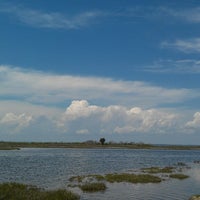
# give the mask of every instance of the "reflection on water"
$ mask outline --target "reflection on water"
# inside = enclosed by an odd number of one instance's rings
[[[81,200],[116,199],[134,199],[139,200],[146,199],[163,200],[167,199],[174,200],[186,200],[193,194],[200,193],[200,169],[198,164],[194,165],[193,160],[200,160],[200,151],[188,151],[154,150],[142,150],[108,149],[23,149],[19,151],[0,151],[0,182],[9,182],[11,181],[20,182],[37,185],[41,187],[54,188],[66,187],[69,178],[72,176],[87,174],[101,174],[117,172],[125,172],[130,170],[153,166],[157,166],[161,167],[174,165],[179,162],[187,163],[194,167],[186,173],[190,174],[190,178],[185,180],[173,180],[171,179],[158,184],[134,184],[122,183],[108,184],[108,189],[103,193],[86,194],[81,193]]]

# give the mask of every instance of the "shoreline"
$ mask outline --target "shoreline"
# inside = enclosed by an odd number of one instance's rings
[[[1,141],[0,144],[0,150],[19,150],[22,148],[80,148],[84,149],[88,148],[93,149],[134,149],[163,150],[200,150],[200,145],[159,145],[155,144],[135,143],[107,143],[103,145],[99,143],[75,142],[70,143],[64,142],[7,142]]]

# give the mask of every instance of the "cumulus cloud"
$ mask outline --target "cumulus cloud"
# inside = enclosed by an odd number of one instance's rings
[[[188,121],[186,124],[186,127],[194,129],[199,129],[200,127],[200,112],[196,112],[193,117],[193,120],[192,121]]]
[[[184,88],[178,89],[169,89],[144,82],[115,80],[109,78],[95,77],[85,77],[66,75],[51,74],[38,71],[25,70],[20,68],[14,68],[6,66],[0,66],[0,96],[5,100],[0,100],[0,128],[1,139],[5,133],[20,133],[14,135],[21,135],[21,138],[28,138],[34,140],[37,138],[39,140],[62,138],[63,140],[75,138],[74,140],[81,138],[89,137],[93,139],[108,134],[114,135],[133,134],[164,133],[180,130],[180,127],[187,123],[175,111],[168,109],[161,109],[161,104],[172,104],[186,101],[190,99],[199,97],[199,91]],[[63,107],[67,102],[71,102],[65,110]]]
[[[78,118],[87,117],[91,115],[92,114],[97,113],[99,109],[97,108],[99,107],[92,105],[91,107],[89,104],[86,100],[77,101],[76,99],[76,101],[72,101],[71,105],[67,108],[65,113],[64,115],[67,120],[74,120]]]
[[[155,131],[155,133],[160,133],[164,132],[170,128],[171,128],[176,124],[177,116],[176,114],[162,111],[154,109],[148,109],[144,110],[144,109],[138,107],[128,108],[123,106],[115,105],[104,107],[94,105],[90,105],[86,100],[82,100],[78,101],[73,101],[66,110],[61,119],[60,125],[62,124],[63,127],[70,127],[73,123],[74,127],[72,128],[78,127],[85,131],[86,130],[90,132],[101,133],[101,132],[114,133],[146,133],[150,132]],[[80,133],[78,128],[77,132]]]
[[[127,111],[128,117],[128,123],[121,127],[116,127],[115,132],[120,133],[141,132],[146,133],[151,132],[160,133],[164,133],[174,126],[175,123],[176,125],[177,116],[176,114],[168,113],[153,109],[143,110],[140,108],[133,108]]]
[[[187,123],[186,127],[193,130],[199,129],[200,119],[200,113],[196,112],[192,121],[185,122],[185,120],[181,114],[173,111],[158,109],[149,109],[135,106],[131,107],[119,105],[100,106],[100,105],[91,104],[86,100],[74,100],[67,106],[66,110],[62,110],[56,116],[52,115],[52,116],[35,113],[33,116],[26,113],[17,114],[12,112],[4,114],[0,119],[0,138],[5,138],[11,136],[18,140],[26,140],[24,139],[35,141],[69,141],[76,141],[82,138],[86,140],[91,139],[96,139],[103,136],[108,138],[111,137],[117,138],[122,136],[129,137],[132,135],[164,134],[162,135],[170,134],[185,133],[182,128]]]
[[[26,127],[28,127],[30,123],[33,119],[32,116],[28,115],[24,113],[19,115],[17,115],[13,113],[6,113],[4,117],[0,120],[0,126],[4,127],[5,129],[5,127],[9,129],[12,129],[13,133],[20,131]]]

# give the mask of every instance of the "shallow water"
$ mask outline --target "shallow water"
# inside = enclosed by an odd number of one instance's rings
[[[135,184],[121,183],[107,184],[108,188],[105,192],[101,192],[90,194],[80,193],[82,200],[102,200],[111,199],[115,200],[128,199],[140,200],[144,199],[155,200],[187,200],[192,195],[200,192],[200,167],[198,164],[194,165],[192,161],[200,160],[200,151],[194,151],[154,150],[143,150],[121,149],[37,149],[31,149],[29,148],[18,151],[0,151],[0,182],[8,182],[12,181],[17,182],[37,185],[37,186],[50,189],[64,187],[68,184],[68,179],[72,176],[91,174],[101,174],[117,172],[125,172],[145,167],[157,166],[161,167],[174,165],[179,162],[187,163],[193,168],[187,171],[191,178],[182,181],[171,179],[158,184]]]

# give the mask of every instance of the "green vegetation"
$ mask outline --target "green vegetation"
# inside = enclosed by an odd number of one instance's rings
[[[159,177],[147,174],[139,174],[135,175],[137,174],[121,173],[123,174],[106,174],[105,177],[106,181],[113,183],[114,182],[121,182],[138,183],[157,183],[161,182],[161,178],[159,178]]]
[[[103,144],[104,146],[105,140],[105,138],[100,138],[100,140],[99,140],[102,146]]]
[[[161,179],[159,177],[148,174],[134,174],[126,173],[123,173],[119,174],[107,174],[104,176],[100,175],[96,175],[80,176],[72,177],[69,179],[71,182],[75,181],[79,183],[83,182],[84,178],[86,181],[106,181],[111,183],[116,182],[122,182],[139,183],[156,183],[161,182]],[[91,177],[91,180],[90,179]]]
[[[180,180],[184,179],[189,178],[189,176],[184,174],[170,174],[170,178],[180,179]]]
[[[154,145],[142,143],[126,142],[114,143],[116,142],[110,142],[104,143],[106,142],[102,140],[103,143],[95,141],[77,142],[70,143],[60,142],[11,142],[0,142],[0,150],[14,150],[22,148],[115,148],[134,149],[157,149],[182,150],[191,150],[195,149],[196,150],[200,150],[200,146],[176,145]],[[105,138],[100,138],[103,139]],[[100,145],[103,144],[105,145]]]
[[[68,185],[70,187],[78,187],[84,192],[93,192],[102,191],[106,190],[106,185],[105,185],[107,182],[112,183],[116,182],[119,183],[131,183],[136,184],[141,183],[139,184],[154,183],[159,183],[162,181],[170,179],[168,178],[180,179],[180,180],[188,178],[189,176],[187,175],[176,173],[183,170],[182,166],[184,169],[188,169],[187,165],[184,163],[179,163],[175,165],[174,166],[174,167],[169,166],[165,167],[154,167],[144,168],[138,169],[136,173],[113,173],[102,175],[95,174],[91,175],[78,176],[74,176],[69,179],[70,180],[72,184]]]
[[[153,145],[140,143],[105,143],[105,141],[101,140],[103,143],[98,142],[94,141],[78,142],[68,143],[60,142],[56,143],[58,142],[0,142],[0,150],[10,150],[24,148],[120,148],[139,149],[149,149],[154,147]]]
[[[188,200],[200,200],[200,195],[194,195]]]
[[[46,191],[33,186],[26,185],[17,183],[2,183],[4,184],[0,184],[0,200],[77,200],[81,199],[75,194],[71,192],[66,190]]]
[[[88,183],[78,186],[80,187],[82,191],[87,192],[92,192],[105,191],[106,190],[106,186],[105,183]]]
[[[0,142],[0,150],[19,150],[20,148],[13,144],[14,143],[8,142]]]
[[[172,173],[174,168],[172,167],[166,167],[162,168],[156,167],[152,167],[148,168],[144,168],[143,169],[142,168],[143,172],[148,173]]]

